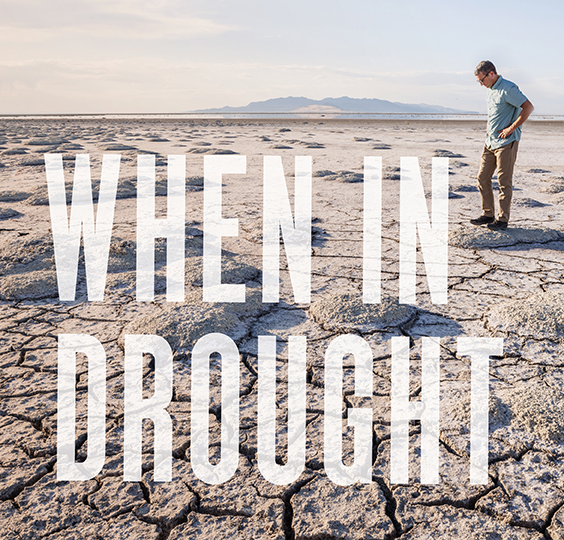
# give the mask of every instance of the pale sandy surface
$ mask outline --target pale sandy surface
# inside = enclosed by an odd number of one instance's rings
[[[0,530],[3,538],[254,538],[353,538],[564,538],[564,360],[563,260],[564,140],[560,123],[527,123],[517,163],[511,225],[504,234],[470,226],[467,220],[480,214],[475,178],[484,136],[482,123],[409,121],[102,121],[17,120],[0,123],[0,308],[2,333],[0,337]],[[72,181],[73,155],[88,152],[96,181],[103,153],[121,153],[122,161],[105,302],[87,302],[82,269],[75,303],[57,301],[43,153],[63,153],[68,184]],[[56,349],[58,333],[94,334],[104,345],[108,358],[107,462],[101,473],[89,482],[56,483]],[[197,338],[215,330],[233,337],[241,353],[241,437],[239,470],[231,481],[215,487],[199,482],[190,468],[190,351]],[[305,335],[308,340],[307,460],[304,474],[291,486],[275,486],[262,479],[256,463],[257,335],[278,335],[280,377],[285,378],[286,339],[290,335]],[[175,349],[174,399],[168,409],[174,421],[174,482],[162,484],[152,481],[152,437],[147,428],[144,481],[123,483],[123,333],[161,334]],[[416,306],[398,312],[399,158],[418,156],[425,184],[430,187],[431,157],[450,152],[450,197],[449,304],[431,304],[421,262]],[[262,156],[282,155],[290,193],[295,156],[313,156],[312,305],[295,305],[287,272],[282,272],[282,296],[280,304],[260,303],[262,255]],[[164,298],[164,245],[157,248],[157,293],[155,303],[135,302],[135,188],[137,153],[157,152],[157,183],[164,186],[167,154],[187,154],[186,303],[169,305]],[[374,356],[374,395],[370,400],[354,398],[354,370],[346,370],[343,409],[356,406],[374,407],[374,483],[341,488],[328,480],[323,469],[323,403],[324,353],[332,339],[341,332],[358,332],[371,345]],[[418,359],[422,336],[441,336],[441,483],[433,487],[419,484],[419,426],[413,423],[409,486],[389,484],[390,338],[403,335],[413,337],[412,399],[420,394]],[[226,176],[223,189],[224,217],[239,218],[239,237],[224,239],[224,282],[247,284],[246,305],[201,303],[202,193],[203,155],[225,150],[247,156],[247,174]],[[468,484],[470,362],[456,355],[456,337],[504,337],[505,356],[490,360],[490,482],[482,487]],[[390,310],[362,312],[362,165],[364,156],[382,156],[384,168],[383,288]],[[77,440],[79,456],[86,452],[84,416],[87,365],[82,360],[78,367],[79,421]],[[212,444],[215,452],[219,441],[220,389],[217,373],[211,391]],[[285,386],[280,393],[280,457],[285,459]],[[352,440],[350,430],[344,440],[345,463],[351,458]],[[158,215],[166,216],[166,197],[158,197]],[[147,388],[152,382],[152,369],[146,365]],[[117,144],[132,147],[114,152]]]

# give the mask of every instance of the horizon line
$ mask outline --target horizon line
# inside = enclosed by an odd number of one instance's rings
[[[102,112],[92,113],[88,112],[66,113],[0,113],[0,119],[8,120],[12,118],[47,118],[58,117],[62,118],[71,117],[102,117],[107,116],[135,118],[145,116],[153,117],[162,116],[214,117],[225,119],[264,116],[284,116],[302,119],[310,117],[315,118],[324,118],[337,119],[344,116],[373,117],[464,117],[480,119],[487,118],[487,113],[469,112],[462,112],[458,113],[450,112],[382,112],[350,111],[303,112],[297,111],[250,111],[230,112],[226,111],[220,112],[197,112],[192,112]],[[564,119],[564,114],[540,113],[530,115],[529,120],[546,120],[552,118]]]

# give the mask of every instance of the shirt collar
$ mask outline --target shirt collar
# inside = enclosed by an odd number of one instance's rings
[[[493,89],[497,89],[501,83],[502,80],[502,76],[500,75],[498,75],[498,78],[496,82],[491,88]]]

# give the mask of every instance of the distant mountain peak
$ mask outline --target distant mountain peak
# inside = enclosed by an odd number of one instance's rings
[[[245,106],[237,107],[226,106],[221,108],[193,111],[199,113],[294,113],[311,113],[316,112],[332,114],[347,113],[429,113],[460,114],[475,112],[442,107],[437,105],[419,104],[409,104],[397,102],[392,102],[375,98],[352,98],[345,96],[334,98],[329,97],[321,100],[314,100],[309,98],[289,96],[281,98],[275,98],[262,101],[252,102]]]

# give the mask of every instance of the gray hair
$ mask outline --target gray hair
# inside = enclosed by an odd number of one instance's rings
[[[479,73],[483,74],[487,74],[491,72],[492,72],[497,75],[497,73],[496,69],[494,65],[491,61],[487,60],[479,63],[475,70],[474,74],[477,76]]]

